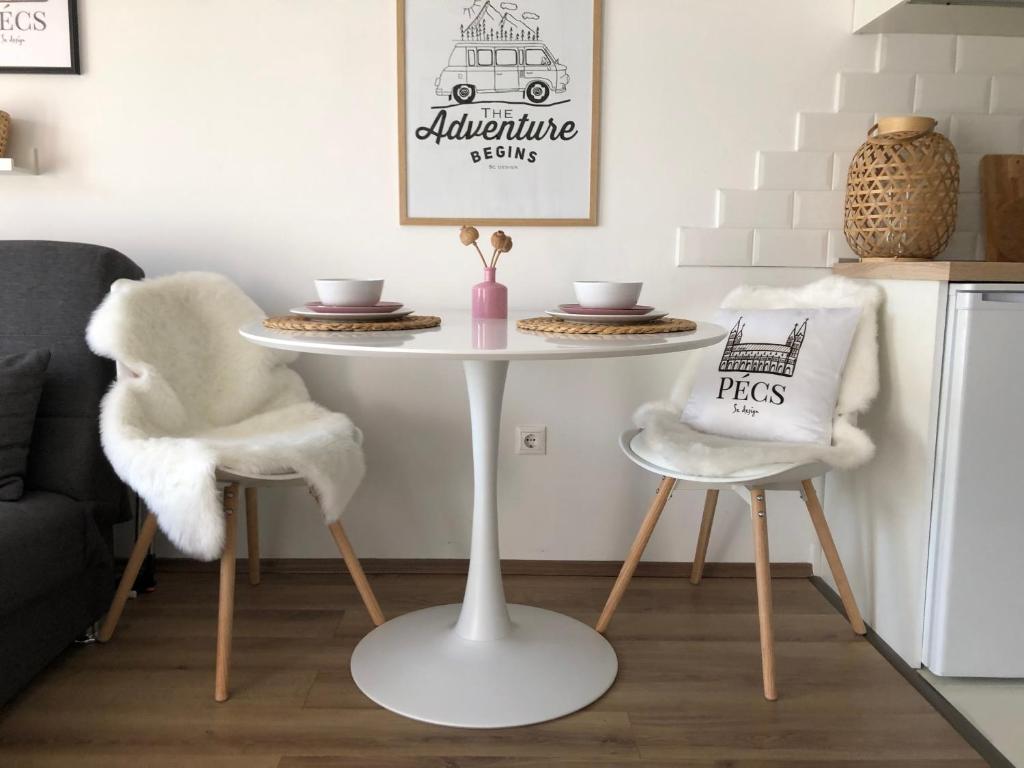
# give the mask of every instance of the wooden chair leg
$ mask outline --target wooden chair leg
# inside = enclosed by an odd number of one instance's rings
[[[239,485],[231,482],[223,491],[223,505],[225,516],[225,539],[224,548],[220,562],[220,576],[215,681],[215,701],[224,703],[229,697],[229,678],[231,658],[236,558],[236,534]]]
[[[379,626],[385,622],[385,618],[359,561],[339,521],[335,521],[329,524],[328,528],[344,560],[357,589],[375,626]]]
[[[131,590],[157,529],[157,517],[149,512],[144,522],[120,581],[111,605],[104,619],[97,637],[99,642],[106,642],[110,640],[116,628]]]
[[[751,488],[751,508],[755,554],[755,564],[764,695],[766,699],[772,701],[777,699],[775,676],[771,578],[766,515],[765,493],[763,488]]]
[[[248,556],[247,560],[249,581],[251,585],[258,585],[261,579],[260,564],[260,548],[258,510],[258,489],[254,487],[245,487],[245,501],[247,534]]]
[[[596,631],[603,634],[606,630],[615,611],[620,603],[646,547],[661,514],[676,484],[676,479],[665,476],[660,483],[655,497],[640,527],[596,625]]]
[[[711,489],[706,492],[705,503],[690,578],[690,582],[695,585],[701,582],[715,512],[719,493],[718,489]]]
[[[835,544],[812,482],[805,479],[802,484],[805,502],[820,543],[838,589],[845,611],[855,633],[859,635],[866,635],[866,629]]]

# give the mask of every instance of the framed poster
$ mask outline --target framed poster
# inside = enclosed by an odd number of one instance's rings
[[[0,73],[80,74],[78,45],[77,12],[77,0],[0,0]]]
[[[398,0],[398,98],[400,169],[400,222],[404,224],[597,225],[600,88],[601,0]]]

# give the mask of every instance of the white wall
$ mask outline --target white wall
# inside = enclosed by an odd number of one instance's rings
[[[0,179],[0,237],[92,241],[118,248],[154,275],[188,268],[228,273],[268,310],[280,310],[309,297],[313,276],[381,274],[389,279],[387,294],[424,311],[465,305],[480,269],[449,228],[398,227],[395,79],[395,7],[389,0],[217,0],[200,4],[147,0],[80,0],[84,76],[1,76],[0,107],[14,115],[14,155],[39,147],[44,175]],[[714,188],[749,188],[756,150],[793,148],[795,113],[830,109],[836,71],[873,69],[878,39],[850,35],[850,0],[807,0],[606,0],[599,228],[515,228],[516,249],[499,270],[515,307],[544,307],[566,299],[573,278],[644,279],[646,300],[692,317],[703,317],[739,282],[793,283],[823,275],[823,270],[675,267],[675,227],[712,225]],[[511,367],[504,412],[501,481],[503,556],[515,558],[620,559],[657,482],[620,456],[615,440],[637,404],[666,394],[680,359],[668,356],[626,361],[527,363]],[[369,474],[350,509],[346,524],[359,553],[368,557],[453,557],[467,554],[471,474],[465,392],[459,366],[448,363],[306,358],[299,364],[318,400],[349,413],[366,431]],[[335,554],[307,498],[298,491],[271,491],[263,503],[264,554],[281,557],[327,557]],[[771,552],[777,560],[812,560],[811,529],[795,495],[772,502]],[[681,492],[648,550],[650,559],[691,559],[700,500]],[[723,494],[711,559],[750,560],[749,527],[739,499]],[[549,426],[547,457],[512,456],[512,428],[518,423]]]

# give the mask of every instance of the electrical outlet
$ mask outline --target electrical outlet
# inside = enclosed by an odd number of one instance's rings
[[[517,454],[532,455],[546,455],[546,426],[518,426],[516,429],[516,447],[515,451]]]

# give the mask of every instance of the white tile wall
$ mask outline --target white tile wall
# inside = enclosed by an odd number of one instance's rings
[[[845,192],[837,190],[831,191],[795,191],[793,226],[798,229],[826,229],[842,227]]]
[[[879,69],[884,72],[953,72],[955,67],[956,45],[956,37],[952,35],[897,34],[880,36]]]
[[[868,130],[874,122],[874,113],[845,112],[839,113],[801,112],[798,117],[797,134],[797,149],[817,151],[854,151],[864,140]]]
[[[947,114],[942,114],[931,112],[926,115],[935,119],[937,124],[935,130],[940,133],[948,137],[950,136],[951,116]]]
[[[950,137],[958,151],[981,154],[992,153],[1019,153],[1024,145],[1024,117],[996,115],[983,116],[963,115],[954,115],[951,122]]]
[[[960,168],[960,184],[959,188],[962,193],[969,193],[979,191],[980,162],[982,155],[979,154],[958,152],[958,157]]]
[[[758,266],[828,267],[827,243],[828,230],[756,230],[754,234],[753,265]]]
[[[988,113],[992,77],[985,75],[936,74],[923,74],[917,76],[917,84],[913,108],[914,112],[930,115],[934,113]]]
[[[838,76],[835,108],[839,111],[868,113],[873,112],[884,112],[896,114],[904,114],[910,112],[913,108],[915,78],[914,74],[842,73]]]
[[[833,154],[825,152],[761,151],[757,153],[756,176],[756,188],[770,190],[801,190],[830,189],[832,178]]]
[[[993,78],[991,108],[992,113],[1003,113],[1024,114],[1024,75],[998,75]]]
[[[835,152],[833,158],[833,189],[841,190],[845,191],[849,168],[855,153],[851,152]]]
[[[760,227],[790,227],[792,223],[792,205],[793,193],[789,191],[755,190],[727,190],[721,189],[717,191],[716,206],[716,226],[725,228]]]
[[[982,228],[981,197],[979,193],[960,193],[958,202],[956,229],[962,231],[979,232]]]
[[[752,231],[748,229],[707,229],[682,227],[677,230],[677,251],[676,262],[677,266],[750,266],[752,262]]]
[[[880,35],[877,42],[877,72],[842,72],[836,76],[833,112],[802,112],[797,115],[796,151],[758,151],[753,190],[718,190],[715,229],[680,229],[677,241],[677,263],[728,266],[776,266],[823,267],[854,257],[841,230],[847,172],[854,153],[878,116],[914,112],[936,118],[939,131],[954,141],[962,167],[956,232],[941,258],[970,259],[983,258],[982,210],[979,192],[979,165],[982,154],[1024,152],[1024,38],[960,37],[945,35]]]
[[[979,74],[996,74],[1013,73],[1024,74],[1024,39],[1017,37],[962,36],[958,38],[956,72]]]
[[[828,234],[828,254],[827,259],[830,266],[842,261],[856,261],[860,258],[850,248],[845,238],[843,231],[839,230],[830,230]]]
[[[974,232],[955,232],[946,250],[942,253],[940,258],[944,260],[980,260],[980,236]]]

